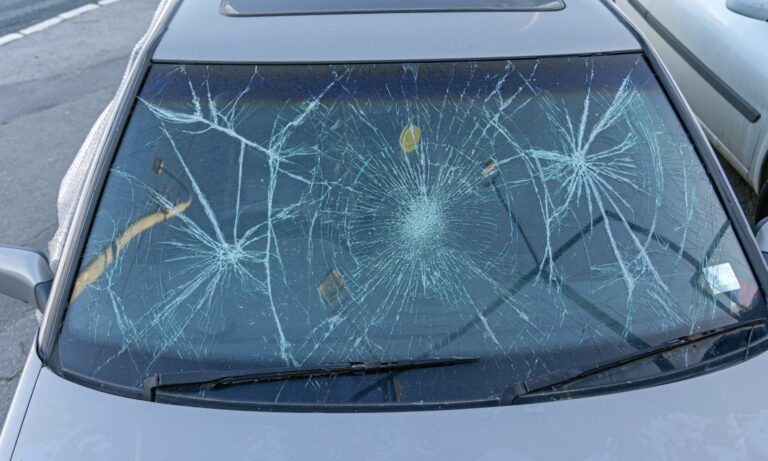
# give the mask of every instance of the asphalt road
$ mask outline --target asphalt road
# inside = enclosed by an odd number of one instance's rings
[[[118,3],[94,10],[48,29],[0,47],[0,217],[0,242],[44,249],[56,226],[56,196],[60,181],[88,130],[115,92],[133,45],[146,30],[158,0],[123,0]],[[4,419],[26,355],[33,341],[37,321],[32,308],[0,296],[0,419]],[[87,2],[80,0],[0,0],[0,36],[23,27]],[[754,207],[754,195],[733,171],[726,168],[747,212]]]
[[[19,30],[66,11],[88,3],[92,3],[92,0],[0,0],[0,36]]]
[[[114,94],[123,74],[130,51],[148,26],[157,4],[157,0],[123,0],[117,3],[94,10],[45,30],[0,47],[0,217],[0,243],[45,248],[56,227],[56,197],[60,181],[91,126]],[[0,296],[0,420],[4,420],[26,355],[33,340],[37,324],[33,308]],[[25,5],[50,5],[53,10],[45,10],[54,15],[85,2],[68,0],[0,0],[0,33],[7,24],[3,18],[20,17],[5,10],[24,9]],[[36,21],[47,19],[32,15]]]

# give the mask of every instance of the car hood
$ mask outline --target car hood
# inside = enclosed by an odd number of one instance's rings
[[[148,402],[108,394],[67,381],[45,368],[41,370],[12,458],[21,460],[196,459],[307,459],[339,461],[357,459],[418,459],[505,460],[572,459],[597,460],[620,459],[768,459],[768,393],[764,390],[768,371],[768,353],[741,364],[710,374],[667,385],[595,397],[545,403],[475,409],[371,413],[282,413],[199,408]]]

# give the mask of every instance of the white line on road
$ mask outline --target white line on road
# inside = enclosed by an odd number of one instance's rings
[[[70,19],[80,15],[86,12],[99,8],[99,4],[90,3],[92,4],[86,4],[82,6],[68,11],[60,14],[58,17],[62,18],[64,20]]]
[[[0,46],[5,45],[3,44],[9,43],[25,36],[19,33],[12,33],[1,36],[0,37]]]
[[[118,2],[119,0],[101,0],[96,3],[90,3],[65,12],[20,30],[20,31],[0,36],[0,46],[10,43],[31,34],[36,33],[49,28],[62,22],[79,16],[84,13]]]
[[[57,16],[43,21],[23,29],[18,32],[24,35],[29,35],[46,29],[63,21],[63,19]]]

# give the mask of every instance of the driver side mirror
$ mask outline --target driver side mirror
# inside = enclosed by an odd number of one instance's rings
[[[728,9],[738,14],[763,21],[768,21],[768,0],[727,0],[726,5]]]
[[[35,250],[16,246],[0,245],[0,293],[29,304],[36,305],[39,311],[43,312],[47,303],[53,279],[53,275],[46,258],[43,254]]]

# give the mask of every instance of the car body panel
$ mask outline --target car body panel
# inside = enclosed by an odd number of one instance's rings
[[[317,459],[386,458],[501,459],[601,459],[768,458],[768,401],[762,385],[768,360],[765,354],[729,369],[675,383],[622,393],[548,403],[476,409],[353,414],[256,412],[188,407],[154,403],[109,394],[68,381],[42,365],[34,352],[27,366],[0,448],[2,460],[14,445],[14,459],[198,459],[219,458],[290,459],[310,456]],[[222,42],[207,44],[205,40],[234,40],[238,35],[211,13],[200,17],[183,8],[177,21],[190,21],[185,27],[172,25],[154,55],[155,61],[229,61],[235,57],[258,62],[423,60],[568,54],[595,52],[576,40],[588,40],[602,52],[641,49],[636,37],[611,16],[588,31],[554,22],[563,34],[532,33],[521,24],[539,20],[514,21],[510,12],[494,20],[489,13],[472,13],[474,20],[458,18],[461,13],[439,13],[440,20],[416,13],[399,16],[397,29],[385,33],[357,25],[333,38],[321,36],[344,24],[330,19],[317,30],[296,26],[295,37],[288,37],[286,32],[272,36],[280,22],[247,32],[263,39],[260,46],[222,48]],[[108,165],[136,87],[144,74],[137,66],[118,97],[124,113],[113,116],[108,135],[97,151],[97,167],[90,171],[54,290],[57,315],[45,315],[51,341],[66,304],[65,297],[72,280],[61,276],[76,269],[79,252],[77,241],[83,239],[100,190],[100,169]],[[597,15],[611,15],[599,2],[572,0],[568,4],[604,10]],[[726,199],[735,202],[720,173],[714,172]],[[686,106],[672,90],[674,105],[690,119]],[[685,119],[699,148],[702,140],[697,127]],[[428,38],[432,48],[401,47]],[[717,168],[709,148],[703,153],[709,169]],[[434,37],[434,26],[440,23],[444,35]],[[295,24],[312,24],[320,18],[312,17]],[[734,225],[747,226],[738,212]],[[152,55],[152,42],[141,52]],[[492,36],[498,41],[484,44]]]
[[[2,427],[2,433],[0,433],[0,459],[4,460],[11,459],[12,454],[25,417],[28,406],[31,400],[34,388],[41,370],[43,366],[35,347],[32,347],[29,353],[19,380],[17,384],[13,399]]]
[[[617,5],[650,41],[673,76],[715,146],[747,180],[754,189],[759,190],[764,157],[768,151],[768,94],[765,90],[765,83],[768,79],[768,61],[758,58],[765,55],[765,48],[768,41],[768,28],[765,23],[733,12],[727,9],[725,0],[637,0],[687,48],[741,97],[752,105],[762,115],[755,123],[750,122],[716,90],[638,13],[629,0],[616,0]]]
[[[485,460],[610,459],[762,459],[768,457],[768,396],[763,388],[768,368],[768,355],[764,354],[744,363],[694,379],[645,389],[588,398],[537,404],[456,410],[367,413],[286,413],[209,409],[146,402],[96,391],[62,379],[46,368],[41,372],[13,458],[17,460],[38,459],[78,460],[87,459],[313,459],[321,460],[370,459],[481,459]]]
[[[219,0],[201,0],[181,4],[153,56],[153,60],[164,62],[342,62],[440,60],[451,60],[558,55],[639,50],[640,44],[600,1],[570,0],[564,10],[543,12],[403,13],[386,14],[386,23],[379,14],[312,15],[256,17],[228,17],[218,13]],[[242,37],[248,37],[249,44],[242,43]],[[594,27],[584,28],[584,23],[590,23]]]

